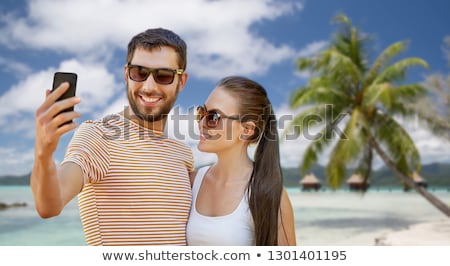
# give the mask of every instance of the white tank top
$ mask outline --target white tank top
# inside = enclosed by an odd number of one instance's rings
[[[187,239],[188,245],[205,246],[248,246],[255,245],[254,236],[254,225],[252,216],[248,206],[247,192],[243,197],[238,206],[232,213],[226,215],[213,217],[203,215],[197,212],[196,205],[197,196],[204,176],[210,166],[207,166],[199,169],[194,181],[192,189],[192,205],[187,226]]]

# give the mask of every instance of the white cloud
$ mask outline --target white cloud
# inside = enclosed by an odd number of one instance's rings
[[[30,173],[34,158],[34,154],[33,149],[23,150],[19,150],[15,148],[10,148],[0,147],[0,156],[3,160],[0,160],[0,176],[9,174],[14,175],[22,175]]]
[[[51,88],[54,71],[59,71],[74,72],[78,73],[77,94],[83,100],[80,104],[76,106],[76,110],[81,112],[88,113],[104,109],[108,105],[112,98],[122,85],[115,82],[113,75],[109,73],[105,66],[99,64],[79,61],[74,59],[61,62],[60,66],[56,68],[49,68],[36,73],[31,74],[17,84],[12,86],[7,92],[0,97],[0,126],[3,127],[2,132],[14,132],[23,131],[27,132],[30,128],[34,128],[34,114],[37,109],[43,102],[45,98],[45,90]],[[14,123],[9,123],[9,121],[14,121]]]
[[[18,78],[20,78],[29,74],[32,72],[31,68],[27,65],[23,63],[17,61],[11,58],[8,58],[0,56],[0,66],[2,67],[2,71],[6,72],[13,75]]]
[[[433,162],[450,162],[450,142],[433,135],[430,131],[423,127],[418,125],[420,124],[416,121],[412,120],[406,121],[399,119],[397,120],[401,123],[406,130],[410,135],[414,142],[421,156],[422,164],[427,164]]]
[[[25,47],[35,49],[47,49],[81,55],[102,58],[110,53],[111,49],[119,47],[123,49],[133,35],[150,27],[164,27],[172,29],[183,37],[188,43],[189,68],[192,75],[216,79],[230,73],[253,74],[264,73],[271,65],[296,56],[294,49],[286,45],[276,46],[251,31],[250,27],[257,23],[275,19],[280,16],[292,14],[302,9],[302,4],[297,1],[248,0],[250,1],[230,0],[209,1],[205,0],[175,1],[123,1],[119,0],[105,1],[63,1],[37,0],[28,2],[26,17],[21,17],[13,13],[3,15],[0,19],[4,25],[0,30],[0,43],[8,47]]]
[[[322,40],[323,41],[317,41],[310,43],[304,48],[298,52],[297,57],[308,57],[312,56],[318,52],[324,49],[329,43],[330,42],[326,41]]]

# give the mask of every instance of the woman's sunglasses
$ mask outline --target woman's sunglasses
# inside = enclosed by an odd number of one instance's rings
[[[146,81],[150,74],[153,74],[153,78],[157,84],[167,85],[172,83],[176,74],[180,75],[185,71],[182,69],[158,68],[148,68],[143,66],[137,65],[133,65],[129,63],[127,66],[128,70],[128,74],[131,80],[138,82]]]
[[[216,128],[219,124],[220,120],[223,119],[240,120],[240,118],[235,116],[227,116],[218,112],[219,111],[213,110],[208,111],[205,106],[198,106],[197,109],[196,119],[199,123],[204,117],[205,119],[205,124],[208,128],[212,129]]]

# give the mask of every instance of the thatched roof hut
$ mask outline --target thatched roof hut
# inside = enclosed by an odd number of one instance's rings
[[[428,185],[426,180],[419,175],[415,170],[412,174],[413,181],[419,186],[424,187],[422,188],[427,188]],[[404,191],[409,191],[411,188],[407,185],[405,183],[404,187]]]
[[[346,182],[348,185],[350,190],[360,190],[365,191],[367,190],[369,186],[369,182],[364,180],[364,178],[359,174],[353,174]]]
[[[423,178],[415,171],[413,173],[413,180],[417,185],[422,186],[426,188],[427,186],[427,181]]]
[[[316,190],[320,189],[321,185],[321,182],[314,174],[310,173],[306,175],[305,174],[304,178],[299,181],[301,182],[299,182],[302,187],[302,190],[309,190],[313,189]]]

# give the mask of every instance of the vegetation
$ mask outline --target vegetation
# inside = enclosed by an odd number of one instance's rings
[[[450,163],[432,163],[422,167],[421,175],[427,182],[429,189],[444,190],[450,190]],[[396,189],[403,190],[403,185],[400,179],[393,175],[391,169],[384,167],[383,168],[372,171],[371,175],[369,191],[375,189],[387,189],[391,188]],[[305,176],[300,176],[299,173],[298,168],[283,168],[284,185],[288,187],[293,187],[300,188],[299,181]],[[310,173],[313,173],[321,182],[325,189],[326,187],[326,176],[325,174],[326,170],[323,166],[315,165],[310,169]],[[342,184],[338,189],[348,189],[347,184]],[[351,172],[352,168],[347,171]]]
[[[321,135],[308,146],[301,163],[301,171],[303,175],[317,163],[318,155],[324,153],[328,147],[332,149],[325,169],[328,185],[336,189],[348,178],[347,169],[351,167],[355,174],[360,174],[367,183],[371,175],[375,152],[391,170],[407,186],[415,189],[437,208],[450,217],[450,208],[425,189],[416,185],[411,178],[414,171],[420,172],[421,165],[419,152],[409,134],[395,118],[401,117],[405,119],[417,117],[417,110],[410,105],[426,95],[426,88],[420,84],[403,84],[408,68],[415,66],[428,68],[427,62],[417,57],[404,58],[394,62],[392,60],[407,48],[407,42],[399,41],[389,46],[369,64],[369,54],[366,49],[370,39],[353,26],[348,16],[341,14],[334,18],[342,27],[338,30],[328,48],[311,57],[298,59],[298,68],[302,71],[309,71],[312,76],[307,85],[294,91],[291,97],[291,107],[296,109],[303,108],[291,123],[290,128],[300,134],[306,130],[306,126],[316,125],[321,128]],[[325,119],[317,119],[318,116]]]

